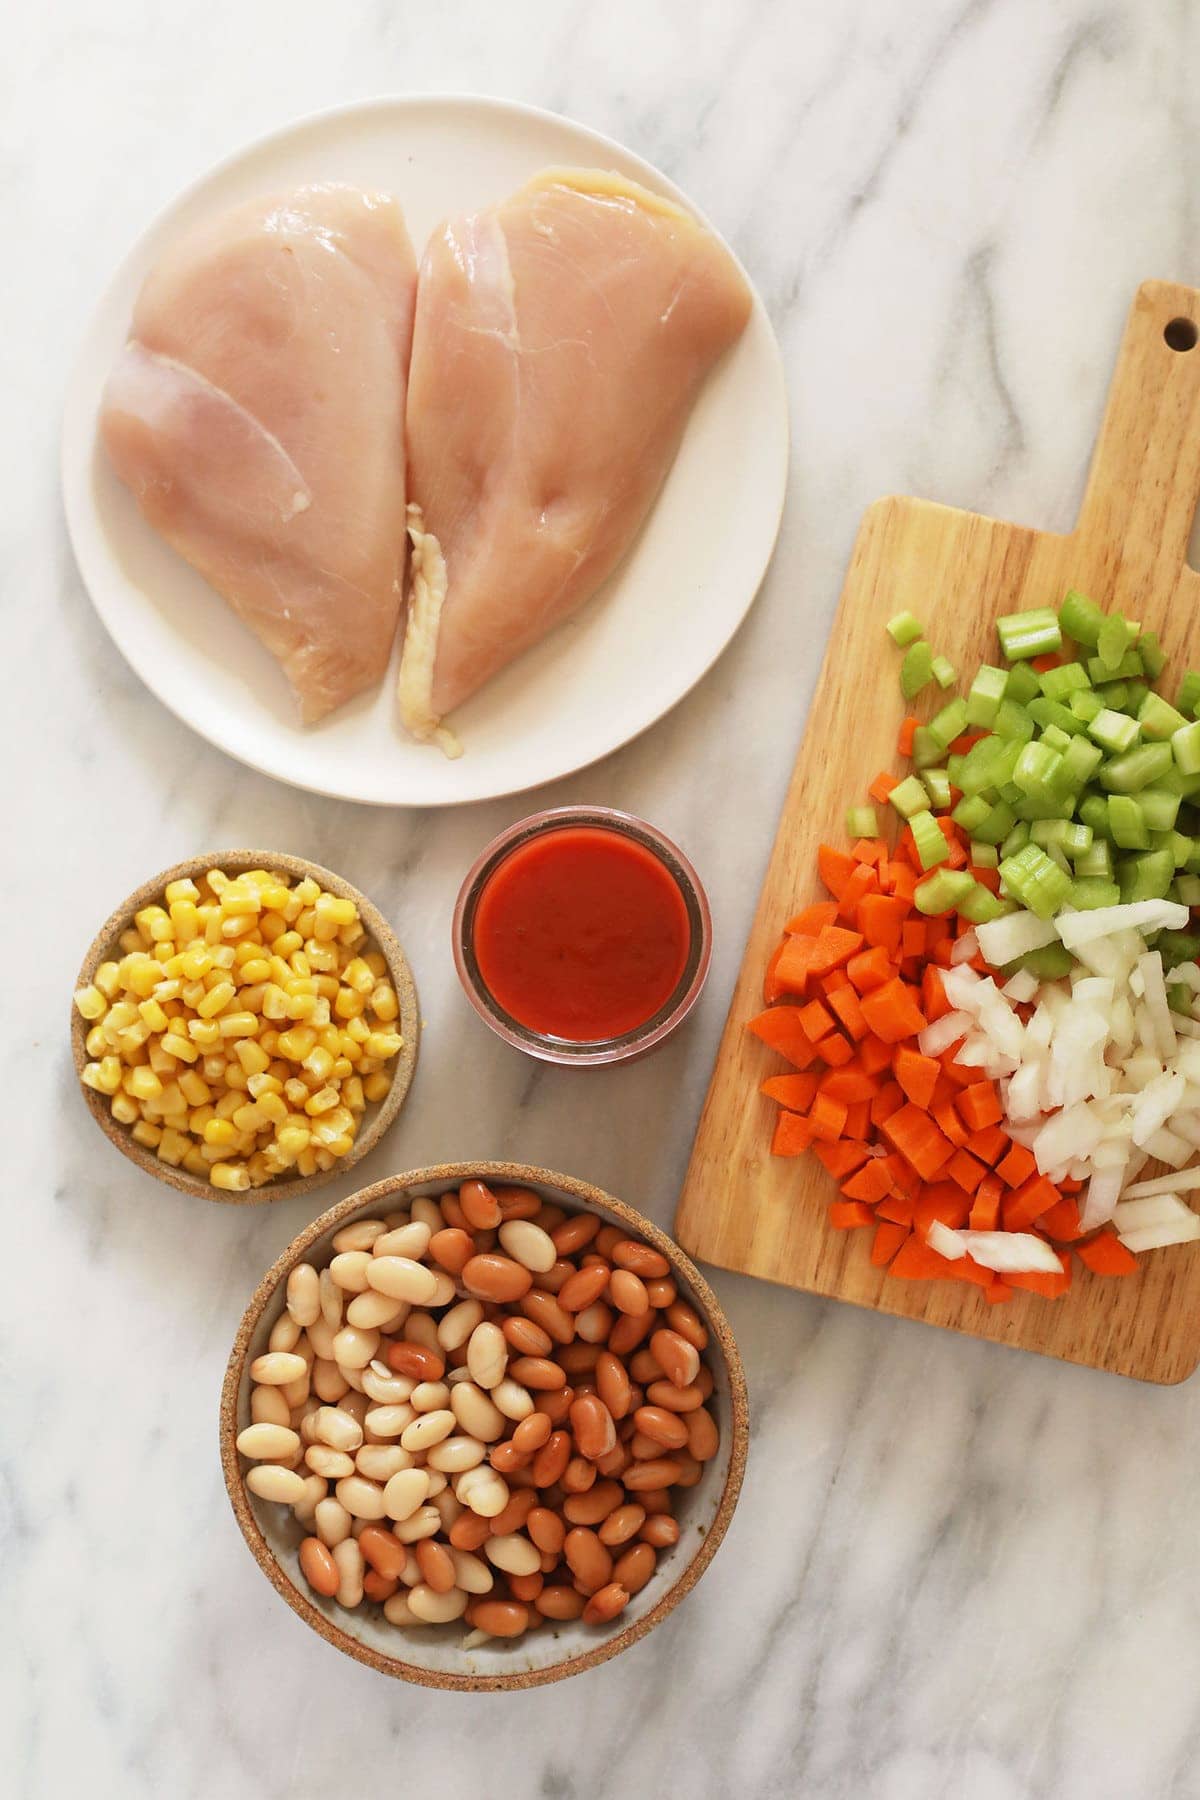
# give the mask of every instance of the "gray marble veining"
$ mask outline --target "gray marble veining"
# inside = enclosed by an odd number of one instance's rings
[[[521,1697],[454,1698],[393,1685],[335,1656],[289,1615],[250,1564],[221,1491],[214,1405],[228,1342],[253,1280],[313,1209],[305,1201],[247,1214],[197,1206],[136,1175],[100,1142],[70,1086],[63,1001],[96,919],[149,870],[204,845],[256,841],[307,852],[354,877],[391,913],[417,967],[428,1030],[411,1105],[389,1143],[329,1197],[401,1163],[507,1153],[591,1176],[667,1223],[857,517],[877,494],[900,488],[1061,529],[1071,524],[1122,318],[1139,279],[1200,279],[1194,175],[1200,151],[1197,9],[1186,0],[625,0],[407,5],[63,3],[9,10],[0,80],[0,214],[3,218],[0,596],[5,635],[4,1114],[6,1249],[2,1495],[5,1791],[46,1800],[80,1791],[115,1800],[269,1800],[363,1791],[524,1800],[727,1800],[1189,1800],[1200,1793],[1200,1647],[1195,1512],[1200,1386],[1158,1392],[718,1274],[752,1382],[755,1436],[744,1497],[727,1542],[695,1596],[641,1647],[579,1682]],[[660,163],[725,229],[763,289],[788,360],[795,448],[788,515],[773,571],[745,628],[699,689],[641,742],[544,794],[439,814],[371,811],[292,792],[235,765],[178,726],[128,671],[92,613],[66,548],[57,493],[56,441],[64,375],[93,298],[130,240],[179,187],[236,144],[315,107],[402,89],[501,93],[574,114]],[[680,837],[709,883],[717,926],[713,979],[691,1025],[649,1064],[585,1076],[527,1065],[484,1032],[457,994],[446,926],[459,874],[488,835],[535,803],[570,799],[629,805]]]

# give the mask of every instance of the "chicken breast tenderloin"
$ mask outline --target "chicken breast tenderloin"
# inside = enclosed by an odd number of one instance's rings
[[[315,722],[384,676],[400,611],[405,539],[405,397],[415,295],[415,260],[400,208],[390,196],[326,184],[251,203],[203,224],[166,252],[141,288],[128,341],[107,383],[99,426],[105,450],[150,524],[225,598],[281,665],[296,694],[304,722]]]
[[[446,222],[431,238],[420,269],[407,407],[412,578],[400,679],[400,710],[409,732],[453,747],[441,719],[595,594],[634,540],[672,463],[697,392],[716,361],[741,334],[751,309],[751,292],[726,249],[682,208],[612,173],[550,168],[498,206]]]

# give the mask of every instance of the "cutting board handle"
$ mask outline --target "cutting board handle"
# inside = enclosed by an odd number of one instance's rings
[[[1154,280],[1141,285],[1130,310],[1094,454],[1075,536],[1086,546],[1090,580],[1104,605],[1121,607],[1125,594],[1175,588],[1183,564],[1200,496],[1200,291]]]

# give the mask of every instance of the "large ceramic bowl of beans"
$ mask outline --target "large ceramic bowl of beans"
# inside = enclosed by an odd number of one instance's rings
[[[748,1434],[745,1376],[727,1323],[705,1279],[665,1234],[630,1207],[579,1179],[513,1163],[485,1162],[430,1167],[377,1183],[333,1207],[303,1230],[262,1279],[248,1306],[232,1350],[221,1399],[221,1461],[234,1512],[256,1562],[291,1608],[330,1644],[381,1672],[431,1686],[474,1691],[531,1687],[586,1670],[637,1642],[683,1599],[708,1565],[726,1530],[741,1488]]]

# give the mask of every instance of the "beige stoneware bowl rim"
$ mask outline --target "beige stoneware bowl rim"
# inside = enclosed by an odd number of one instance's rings
[[[140,1170],[193,1197],[228,1205],[260,1205],[298,1197],[341,1177],[376,1146],[398,1116],[411,1084],[419,1049],[420,1019],[416,987],[405,953],[390,925],[366,895],[343,877],[312,860],[281,851],[257,849],[228,849],[192,856],[147,879],[111,913],[97,933],[84,956],[75,987],[90,985],[97,967],[109,956],[119,935],[142,907],[161,898],[166,885],[219,867],[236,873],[255,868],[278,869],[299,880],[310,875],[335,896],[354,900],[373,944],[384,955],[400,1006],[399,1021],[403,1041],[388,1094],[368,1118],[350,1151],[326,1171],[273,1182],[241,1192],[220,1191],[184,1170],[164,1163],[131,1137],[130,1130],[113,1119],[106,1097],[76,1081],[94,1119],[110,1142]],[[71,1003],[71,1044],[75,1075],[79,1078],[88,1059],[85,1044],[88,1024]]]
[[[691,1591],[715,1555],[729,1525],[742,1486],[749,1440],[749,1408],[744,1369],[730,1326],[713,1291],[687,1255],[664,1231],[624,1202],[584,1180],[536,1166],[484,1159],[433,1165],[385,1178],[335,1204],[303,1229],[266,1272],[251,1297],[235,1337],[223,1382],[219,1420],[221,1460],[225,1483],[237,1522],[259,1567],[293,1611],[331,1645],[382,1674],[442,1690],[466,1692],[517,1691],[548,1684],[601,1665],[646,1636]],[[263,1313],[312,1243],[344,1222],[401,1191],[441,1185],[446,1189],[471,1178],[552,1189],[568,1208],[601,1210],[664,1254],[691,1287],[729,1381],[731,1445],[725,1484],[711,1525],[669,1589],[645,1615],[596,1642],[594,1648],[543,1668],[494,1675],[436,1670],[378,1652],[335,1624],[291,1581],[268,1544],[246,1495],[237,1447],[238,1403],[250,1342]]]

